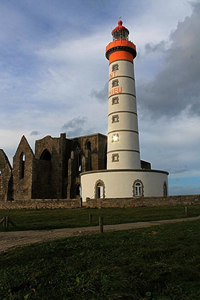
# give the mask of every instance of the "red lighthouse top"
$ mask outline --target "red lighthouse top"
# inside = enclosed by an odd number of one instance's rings
[[[118,26],[112,31],[113,41],[107,45],[106,50],[106,57],[109,61],[109,63],[113,63],[112,62],[120,59],[121,60],[127,60],[131,62],[133,62],[133,60],[136,56],[136,47],[132,42],[128,40],[129,32],[129,30],[125,27],[121,25],[123,24],[121,20],[118,21]]]
[[[118,25],[112,32],[113,40],[122,39],[128,39],[129,31],[126,27],[122,26],[123,22],[120,20],[118,21]]]

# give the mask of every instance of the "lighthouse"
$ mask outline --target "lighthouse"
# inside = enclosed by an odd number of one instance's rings
[[[109,73],[108,96],[108,136],[107,159],[107,169],[137,169],[141,167],[140,160],[138,125],[136,100],[134,70],[134,59],[136,56],[136,47],[132,42],[128,40],[129,36],[129,32],[127,28],[122,25],[122,21],[120,20],[117,27],[112,32],[113,40],[106,48],[106,57],[109,61]]]
[[[136,198],[156,196],[160,197],[167,195],[168,185],[168,172],[160,170],[151,169],[151,164],[140,159],[139,135],[136,99],[134,69],[134,60],[136,56],[136,46],[129,39],[129,30],[122,25],[122,21],[120,20],[117,27],[111,32],[113,40],[106,46],[106,57],[109,61],[108,99],[108,122],[107,145],[107,169],[101,170],[96,170],[80,173],[81,178],[82,198],[83,202],[94,199],[102,201],[105,199],[112,201],[118,200],[121,201],[133,200]]]

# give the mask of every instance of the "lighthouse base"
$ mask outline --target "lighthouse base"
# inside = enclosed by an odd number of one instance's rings
[[[81,191],[82,201],[85,202],[87,198],[94,199],[107,198],[123,198],[138,197],[161,196],[167,196],[168,182],[168,172],[164,171],[156,170],[132,169],[128,170],[102,170],[85,172],[81,174]]]

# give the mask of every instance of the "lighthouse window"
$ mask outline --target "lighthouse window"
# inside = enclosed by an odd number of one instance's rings
[[[116,154],[112,154],[112,162],[118,162],[119,160],[119,154],[118,153]]]
[[[167,186],[166,182],[164,182],[163,187],[163,196],[166,197],[168,195],[167,190]]]
[[[142,194],[142,190],[141,183],[136,183],[135,186],[135,196],[141,196]]]
[[[115,80],[113,80],[112,83],[112,87],[120,86],[119,85],[119,80],[117,79]]]
[[[112,123],[120,122],[119,121],[119,115],[116,115],[112,116]]]
[[[144,192],[143,184],[140,180],[136,180],[133,185],[133,196],[135,197],[139,197],[143,196]]]
[[[120,103],[119,102],[119,97],[113,97],[112,100],[112,105]]]
[[[112,142],[118,142],[119,140],[119,134],[114,134],[112,137]]]
[[[119,70],[119,65],[118,64],[114,64],[112,67],[112,72]]]

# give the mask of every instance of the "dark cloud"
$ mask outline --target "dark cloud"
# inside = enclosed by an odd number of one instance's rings
[[[33,131],[29,134],[32,136],[36,136],[40,134],[38,131]]]
[[[67,137],[74,137],[79,136],[86,133],[85,129],[84,128],[84,124],[86,123],[87,119],[86,117],[79,117],[81,116],[74,118],[66,123],[62,126],[62,130],[66,131]]]
[[[90,94],[90,96],[95,98],[101,103],[103,103],[107,101],[108,93],[108,84],[106,83],[104,87],[105,88],[103,88],[99,90],[97,90],[93,89]]]
[[[145,51],[147,54],[151,52],[157,52],[161,51],[161,52],[165,51],[167,43],[166,41],[161,41],[161,42],[157,44],[153,44],[149,43],[145,45]]]
[[[186,17],[184,21],[178,23],[176,30],[171,33],[170,38],[171,43],[169,48],[165,50],[165,42],[162,42],[156,45],[146,45],[146,51],[154,52],[158,52],[162,51],[165,59],[165,64],[163,69],[157,73],[154,79],[148,82],[138,83],[137,91],[138,102],[142,112],[150,114],[153,117],[159,118],[161,116],[173,117],[186,110],[191,114],[200,115],[200,58],[199,60],[200,46],[199,32],[200,24],[200,3],[193,4],[193,12],[190,17]]]

